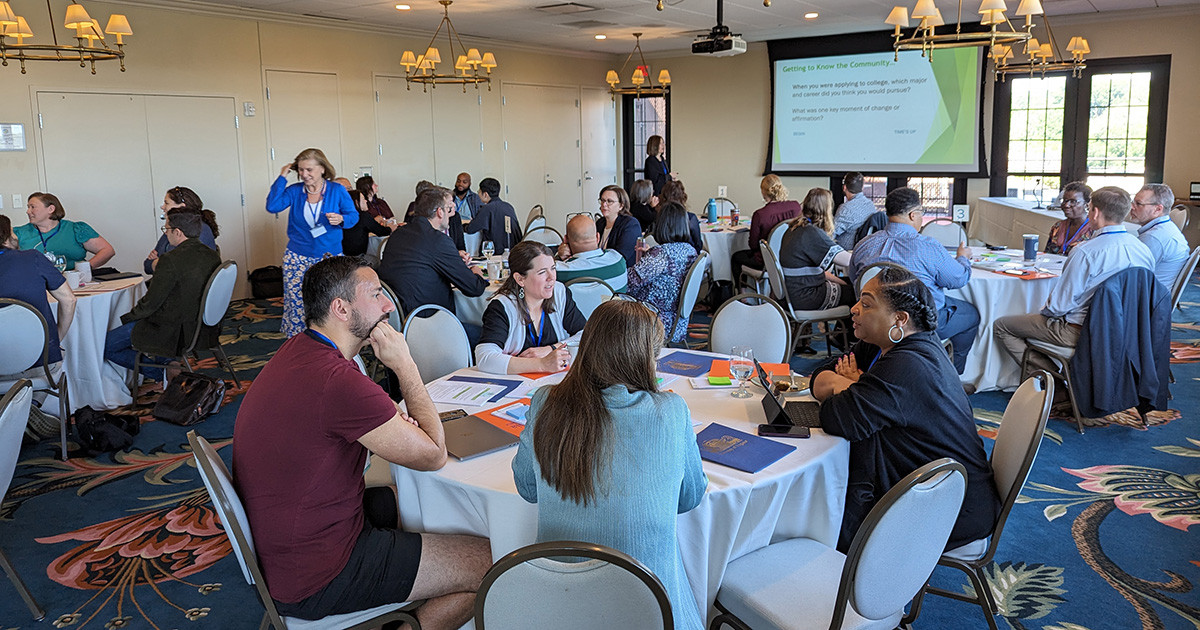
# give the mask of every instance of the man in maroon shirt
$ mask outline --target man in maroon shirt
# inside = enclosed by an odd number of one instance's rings
[[[367,609],[390,603],[426,599],[417,614],[424,628],[458,628],[471,617],[476,591],[491,562],[490,542],[479,537],[408,533],[398,529],[394,512],[378,515],[364,509],[363,471],[369,450],[391,462],[417,470],[436,470],[446,463],[444,436],[437,410],[422,383],[403,336],[385,322],[393,308],[375,272],[355,257],[332,257],[319,262],[306,273],[302,287],[308,330],[288,340],[265,366],[242,402],[235,425],[233,448],[234,482],[244,503],[266,581],[282,615],[308,619]],[[368,343],[378,358],[397,375],[407,410],[400,410],[380,387],[360,372],[352,358]]]

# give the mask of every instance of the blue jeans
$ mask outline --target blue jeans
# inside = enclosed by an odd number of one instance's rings
[[[945,304],[938,312],[938,327],[936,332],[941,339],[949,339],[953,345],[953,363],[956,370],[960,375],[964,372],[966,358],[977,335],[981,320],[978,310],[970,303],[950,297],[945,297]]]
[[[131,335],[136,322],[132,322],[108,331],[105,340],[104,358],[108,361],[125,368],[130,369],[134,367],[138,352],[132,346]],[[169,363],[168,359],[148,355],[143,361],[154,365],[143,365],[140,369],[141,374],[148,379],[158,380],[164,377],[161,367],[153,366],[165,366]]]

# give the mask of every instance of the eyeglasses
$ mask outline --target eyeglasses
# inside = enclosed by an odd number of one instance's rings
[[[609,199],[601,198],[598,200],[601,205],[607,205],[620,204],[619,200],[615,199]]]
[[[1162,204],[1154,202],[1140,202],[1135,200],[1132,204],[1139,206],[1158,206]]]
[[[610,300],[616,300],[632,302],[640,304],[645,307],[657,316],[661,312],[652,304],[638,299],[627,294],[614,294]]]
[[[171,226],[164,226],[160,229],[164,234],[173,229],[178,229]]]
[[[1085,204],[1085,201],[1077,199],[1068,199],[1063,201],[1062,202],[1061,206],[1080,206]]]

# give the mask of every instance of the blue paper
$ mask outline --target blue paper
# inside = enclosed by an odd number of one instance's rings
[[[527,404],[521,403],[503,409],[503,414],[519,422],[524,423],[526,418],[526,414],[530,407]]]
[[[753,474],[758,472],[795,450],[794,446],[789,445],[739,431],[717,423],[712,423],[696,435],[701,458],[710,461]]]
[[[658,360],[657,365],[657,372],[679,375],[689,378],[707,374],[710,370],[714,358],[684,351],[676,351]]]
[[[447,380],[456,381],[500,385],[505,389],[491,398],[488,402],[493,403],[500,401],[505,396],[516,389],[523,382],[506,379],[479,377],[458,376],[452,376]]]

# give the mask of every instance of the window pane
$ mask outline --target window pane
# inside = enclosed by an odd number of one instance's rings
[[[1087,184],[1094,189],[1105,186],[1116,186],[1125,190],[1132,196],[1145,184],[1145,178],[1141,176],[1099,175],[1090,175],[1087,180]]]
[[[1014,197],[1034,202],[1041,206],[1046,205],[1057,196],[1060,188],[1060,177],[1056,175],[1047,177],[1033,176],[1018,176],[1010,175],[1007,179],[1007,196]]]
[[[666,136],[666,102],[664,97],[647,97],[634,99],[633,110],[633,130],[634,154],[642,159],[634,159],[635,172],[641,173],[645,155],[645,145],[650,136],[655,135]]]
[[[1017,176],[1009,180],[1010,193],[1015,187],[1017,196],[1031,195],[1042,186],[1035,182],[1048,181],[1052,176],[1056,181],[1062,165],[1062,143],[1065,113],[1065,96],[1066,76],[1051,77],[1023,77],[1012,80],[1013,99],[1010,112],[1008,171]]]
[[[941,217],[948,217],[952,215],[952,196],[953,178],[946,177],[942,178],[927,177],[923,178],[911,177],[907,181],[907,186],[916,190],[920,193],[925,213],[926,222]]]
[[[1092,82],[1086,163],[1090,181],[1119,182],[1112,185],[1133,186],[1132,182],[1144,180],[1148,109],[1150,72],[1095,74]],[[1094,176],[1099,174],[1120,175],[1117,179]]]
[[[875,205],[878,210],[884,210],[887,191],[887,177],[864,176],[864,181],[863,192]]]

